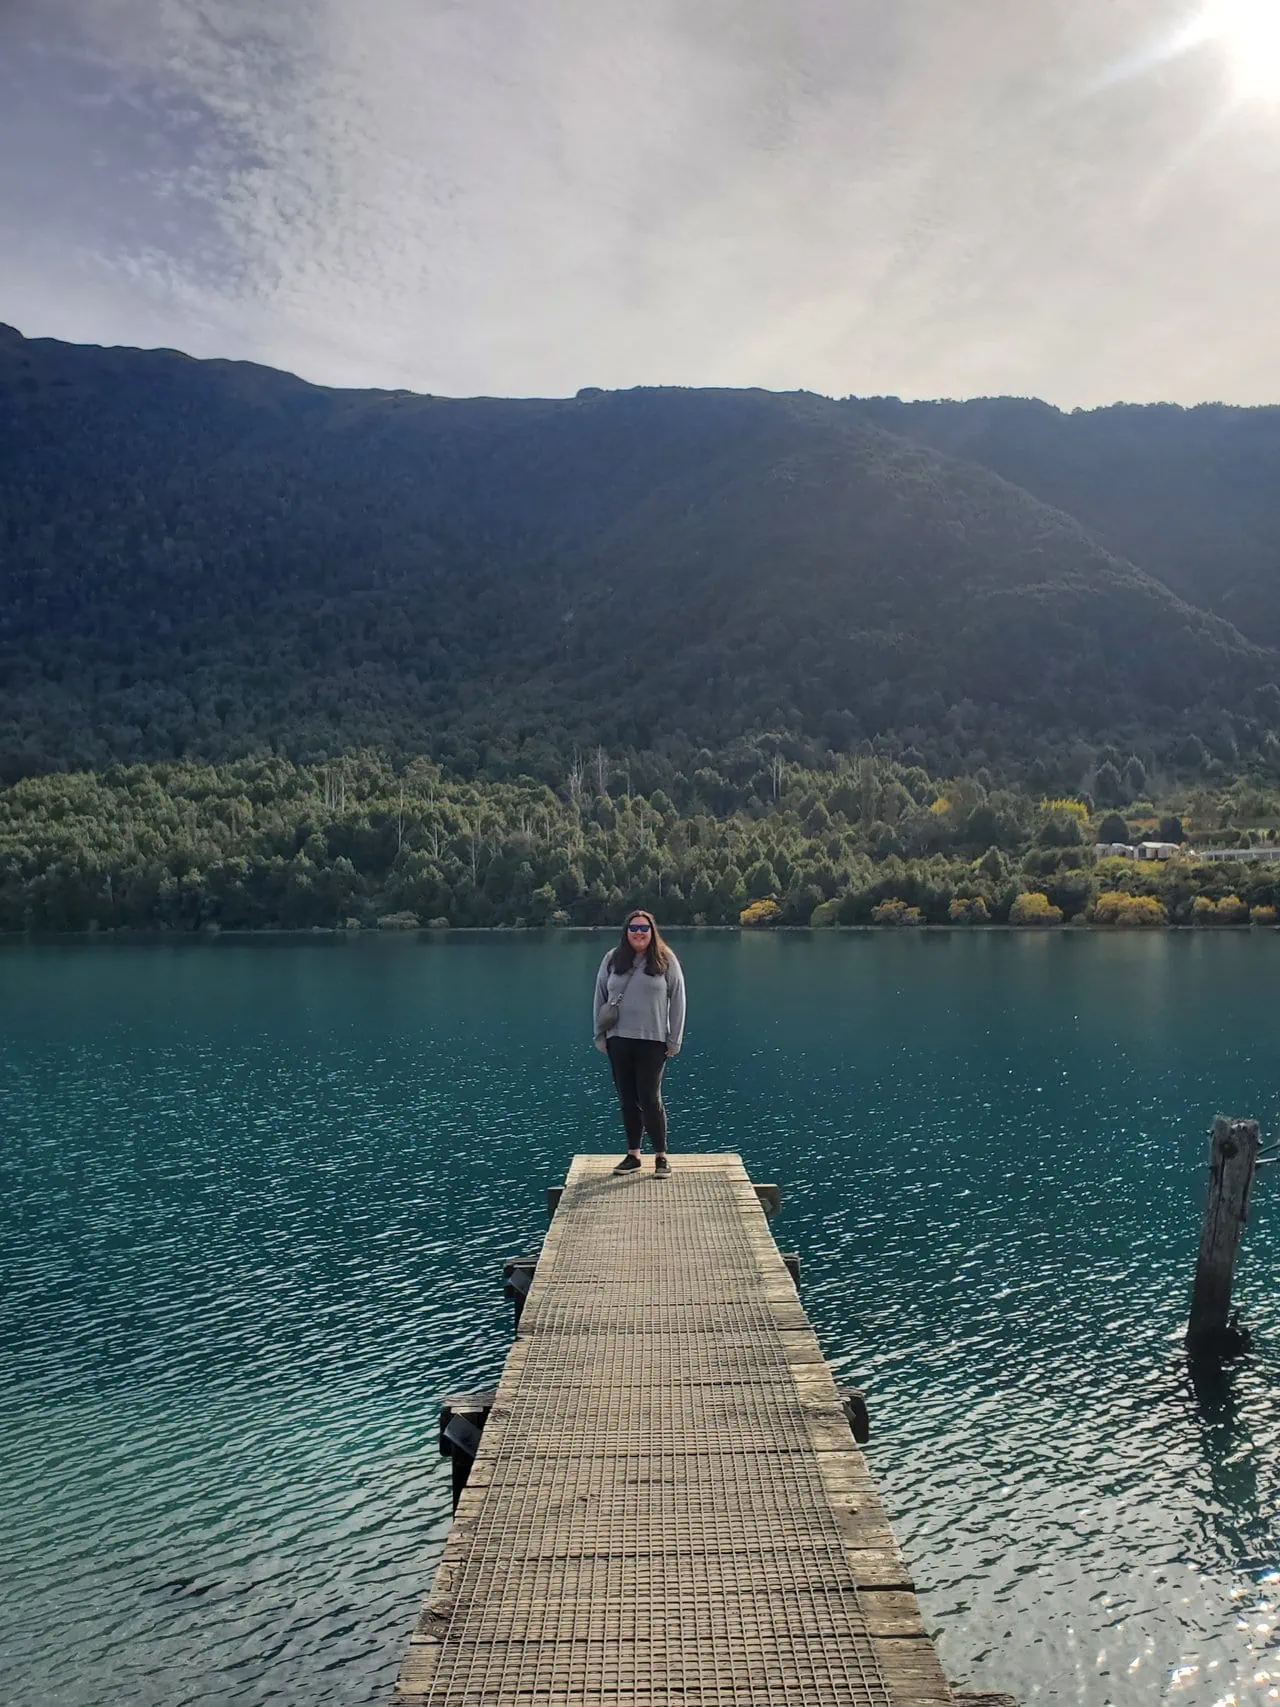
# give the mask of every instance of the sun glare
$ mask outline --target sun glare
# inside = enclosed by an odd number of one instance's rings
[[[1203,18],[1205,36],[1220,41],[1229,56],[1238,93],[1241,97],[1280,100],[1280,0],[1210,0]]]

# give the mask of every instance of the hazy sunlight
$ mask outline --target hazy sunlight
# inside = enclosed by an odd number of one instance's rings
[[[1238,92],[1241,97],[1280,99],[1280,0],[1210,0],[1203,19],[1206,37],[1221,40],[1230,55]]]

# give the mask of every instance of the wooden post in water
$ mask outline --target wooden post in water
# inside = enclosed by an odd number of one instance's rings
[[[1234,1270],[1242,1229],[1247,1217],[1249,1192],[1255,1173],[1260,1140],[1258,1122],[1214,1117],[1209,1186],[1186,1340],[1188,1351],[1193,1355],[1230,1355],[1249,1348],[1250,1340],[1247,1330],[1240,1330],[1230,1312]]]
[[[441,1455],[452,1459],[452,1502],[455,1511],[467,1483],[485,1424],[495,1403],[496,1389],[449,1396],[441,1403],[439,1445]]]

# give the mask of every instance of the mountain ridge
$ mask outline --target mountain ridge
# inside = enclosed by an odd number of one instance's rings
[[[844,401],[856,414],[945,452],[981,462],[1043,500],[1070,511],[1107,548],[1138,563],[1190,602],[1227,617],[1248,636],[1267,646],[1280,645],[1280,508],[1274,496],[1280,483],[1280,406],[1119,404],[1088,411],[1063,411],[1035,400],[1000,398],[912,403],[881,398]]]
[[[1280,654],[1105,544],[1095,511],[1091,524],[952,446],[964,436],[951,407],[823,398],[813,394],[655,387],[554,399],[446,399],[399,391],[334,391],[258,365],[32,340],[0,328],[0,715],[6,728],[0,775],[180,755],[221,758],[275,744],[303,759],[361,743],[436,754],[463,767],[553,772],[576,744],[664,745],[692,753],[768,729],[818,751],[877,739],[953,770],[975,763],[1065,774],[1072,746],[1141,748],[1155,764],[1276,764]],[[1012,458],[1005,414],[966,432],[994,462]],[[635,676],[636,634],[650,635],[644,692],[618,693]],[[1049,485],[1038,449],[1030,473]]]

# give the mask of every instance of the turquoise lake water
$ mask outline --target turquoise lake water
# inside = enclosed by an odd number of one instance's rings
[[[620,1149],[606,1065],[587,1042],[591,982],[607,938],[569,935],[0,947],[0,1700],[28,1707],[384,1702],[450,1522],[448,1465],[436,1456],[436,1405],[443,1392],[493,1383],[511,1338],[500,1263],[539,1246],[545,1194],[576,1150]],[[778,1243],[802,1253],[802,1298],[837,1375],[866,1389],[874,1428],[868,1454],[950,1676],[1038,1703],[1252,1707],[1280,1696],[1280,1167],[1261,1170],[1236,1288],[1258,1348],[1214,1390],[1194,1388],[1181,1353],[1214,1113],[1280,1122],[1280,941],[1270,935],[916,935],[676,936],[691,993],[687,1049],[667,1074],[673,1152],[731,1148],[785,1192]]]

